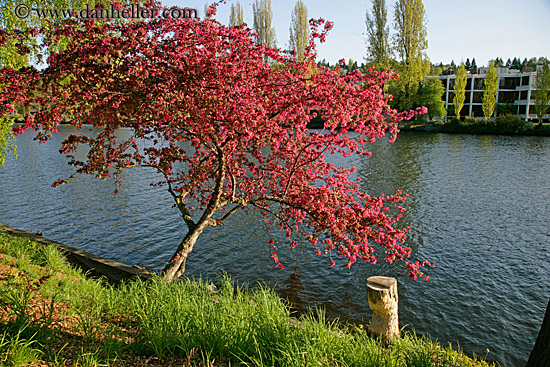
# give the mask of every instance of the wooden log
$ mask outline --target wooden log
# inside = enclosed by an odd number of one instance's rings
[[[390,277],[375,276],[367,278],[367,297],[368,303],[373,312],[373,316],[368,328],[371,333],[375,335],[379,335],[384,341],[389,342],[399,337],[398,312],[398,302],[397,279]]]

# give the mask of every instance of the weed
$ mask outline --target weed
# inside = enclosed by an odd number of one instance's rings
[[[34,348],[35,341],[23,338],[22,334],[26,328],[20,328],[15,335],[10,335],[6,329],[0,336],[0,366],[20,366],[28,364],[30,362],[37,360],[38,354],[38,350]]]

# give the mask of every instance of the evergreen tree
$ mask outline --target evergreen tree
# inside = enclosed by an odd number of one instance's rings
[[[537,58],[535,57],[528,59],[527,65],[525,69],[526,72],[529,72],[536,71],[537,63]]]
[[[498,58],[496,58],[491,62],[493,62],[495,67],[503,67],[504,65],[502,58],[496,57]]]
[[[483,103],[482,108],[484,115],[485,121],[488,122],[494,112],[496,105],[496,98],[498,83],[498,76],[493,63],[492,62],[484,80],[483,90],[484,90],[482,101]]]
[[[292,13],[290,31],[290,49],[294,51],[300,61],[303,61],[304,57],[305,50],[308,44],[309,39],[308,11],[306,6],[302,0],[298,0],[296,4]]]
[[[471,66],[469,58],[467,58],[465,65],[466,70],[469,71],[471,70]]]
[[[521,70],[521,62],[519,58],[514,58],[510,69]]]
[[[460,119],[460,113],[463,107],[465,100],[465,93],[467,81],[467,74],[466,69],[464,63],[462,63],[458,70],[456,77],[454,88],[454,96],[453,101],[455,114],[458,119]]]
[[[243,9],[238,1],[234,4],[231,4],[229,25],[232,27],[240,26],[240,25],[244,24],[244,16]]]
[[[477,64],[475,58],[472,59],[471,67],[470,72],[471,70],[471,74],[476,74],[478,73],[478,69]]]
[[[509,57],[505,65],[505,67],[510,68],[512,64],[511,60]]]
[[[451,74],[455,74],[457,69],[456,65],[454,61],[455,60],[452,60],[450,65],[451,73]]]
[[[528,61],[527,58],[524,58],[523,62],[522,62],[520,71],[522,72],[526,71]]]
[[[366,24],[367,44],[367,53],[366,60],[377,68],[388,68],[390,65],[391,51],[389,41],[389,28],[387,24],[387,10],[385,0],[373,0],[372,15],[367,10],[365,24]]]

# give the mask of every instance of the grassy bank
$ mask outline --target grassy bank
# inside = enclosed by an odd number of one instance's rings
[[[488,122],[468,117],[463,120],[452,119],[447,122],[439,121],[431,121],[427,122],[413,121],[400,128],[403,131],[412,131],[435,132],[448,133],[471,134],[511,135],[546,136],[550,136],[550,123],[545,123],[541,125],[526,121],[510,115],[500,116],[495,120]]]
[[[471,359],[461,353],[429,341],[407,334],[393,344],[386,346],[368,336],[361,327],[340,325],[325,320],[322,313],[310,314],[297,319],[291,317],[289,309],[273,291],[264,287],[253,290],[236,289],[231,279],[224,278],[217,290],[206,282],[183,280],[168,284],[159,279],[144,281],[137,280],[114,287],[96,279],[90,279],[69,265],[55,247],[38,244],[29,239],[0,233],[0,366],[241,366],[488,366],[485,362]]]

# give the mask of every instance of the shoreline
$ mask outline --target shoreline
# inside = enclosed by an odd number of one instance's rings
[[[293,317],[287,306],[267,288],[249,291],[234,285],[231,279],[226,277],[219,289],[212,290],[209,284],[190,280],[168,283],[158,281],[126,283],[121,287],[102,286],[101,280],[88,279],[82,272],[67,272],[67,266],[51,251],[44,251],[30,241],[58,248],[63,257],[69,247],[30,232],[17,229],[0,223],[0,233],[6,233],[0,255],[4,272],[2,282],[10,285],[10,292],[23,292],[32,302],[25,303],[24,313],[15,304],[4,310],[3,320],[9,328],[0,337],[15,341],[14,347],[6,352],[15,356],[20,350],[30,351],[25,362],[52,362],[51,355],[46,351],[56,350],[55,363],[61,362],[65,365],[81,361],[86,357],[115,366],[139,366],[145,359],[148,366],[153,357],[156,366],[185,365],[198,350],[197,359],[206,366],[226,366],[235,359],[262,362],[258,357],[271,355],[272,361],[290,362],[294,365],[312,362],[321,365],[329,361],[365,365],[375,360],[388,365],[403,366],[416,359],[433,362],[425,365],[431,367],[440,366],[441,360],[456,366],[499,367],[498,362],[485,360],[439,344],[428,337],[404,331],[402,336],[389,345],[381,343],[367,333],[363,326],[341,325],[327,319],[322,312]],[[252,345],[248,337],[252,330],[259,330]],[[49,313],[39,313],[40,304],[49,305]],[[12,244],[10,237],[30,239]],[[341,355],[341,350],[351,346],[352,353]],[[98,344],[109,353],[98,353]],[[221,348],[230,341],[235,348]],[[28,327],[31,334],[20,334]],[[281,331],[266,334],[265,330]],[[235,358],[234,350],[242,352]],[[184,337],[174,338],[174,332]],[[321,355],[314,351],[323,348]],[[165,312],[175,317],[164,317]],[[291,353],[278,353],[281,349]],[[271,364],[259,363],[259,367]],[[68,353],[60,354],[64,348]]]
[[[422,132],[437,133],[458,134],[481,135],[527,136],[550,136],[550,124],[545,124],[542,126],[535,124],[533,128],[522,132],[502,132],[491,130],[491,127],[486,127],[480,124],[476,125],[458,125],[453,126],[449,123],[419,122],[418,123],[410,122],[404,125],[398,127],[401,132],[407,131],[410,132]]]
[[[139,265],[135,265],[131,266],[84,251],[44,237],[40,234],[30,232],[6,225],[0,221],[0,229],[11,235],[25,237],[45,245],[53,245],[63,254],[70,263],[95,277],[106,277],[110,283],[116,284],[122,281],[137,277],[143,280],[149,279],[154,275],[143,267]]]

